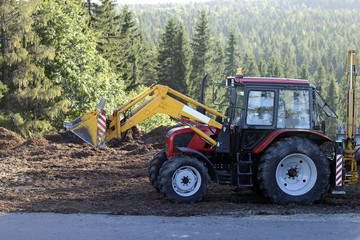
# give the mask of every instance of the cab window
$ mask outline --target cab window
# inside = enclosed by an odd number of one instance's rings
[[[273,91],[258,91],[252,90],[254,91],[249,91],[248,98],[247,116],[246,120],[246,124],[249,125],[271,125],[273,124],[274,114],[274,108],[275,92]]]

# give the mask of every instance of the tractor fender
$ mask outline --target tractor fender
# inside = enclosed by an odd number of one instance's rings
[[[190,148],[184,147],[177,147],[178,150],[183,153],[191,153],[193,154],[208,167],[209,172],[211,177],[213,180],[214,181],[219,184],[218,177],[216,173],[216,171],[214,166],[212,163],[205,155],[198,151]]]
[[[298,129],[280,129],[282,130],[277,130],[273,132],[262,141],[254,148],[252,152],[255,154],[259,154],[262,152],[269,146],[274,142],[277,141],[282,138],[295,136],[309,139],[318,145],[320,145],[325,142],[333,142],[333,140],[326,136],[325,136],[323,132],[314,130]]]

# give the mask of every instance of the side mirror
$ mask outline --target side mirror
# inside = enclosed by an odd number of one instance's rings
[[[218,89],[216,89],[213,95],[213,101],[215,102],[217,99],[217,95]]]
[[[326,128],[326,123],[324,119],[321,123],[321,132],[322,130],[325,134]]]

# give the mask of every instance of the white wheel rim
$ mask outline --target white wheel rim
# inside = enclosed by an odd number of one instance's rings
[[[296,153],[287,156],[280,161],[276,169],[276,180],[278,185],[282,191],[288,194],[293,196],[297,196],[305,194],[311,190],[315,184],[317,179],[317,169],[313,161],[307,156],[303,154]]]
[[[201,176],[198,170],[195,168],[191,166],[184,166],[179,168],[174,172],[174,173],[172,177],[172,185],[173,189],[177,194],[181,196],[186,197],[190,196],[196,193],[199,189],[201,185]]]

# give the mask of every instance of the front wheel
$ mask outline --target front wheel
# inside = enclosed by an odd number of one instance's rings
[[[205,165],[196,158],[192,156],[186,155],[177,155],[164,162],[164,163],[160,170],[159,179],[159,188],[161,192],[165,195],[167,199],[171,200],[177,203],[192,203],[200,201],[206,194],[209,186],[210,181],[210,177],[207,169]]]
[[[148,174],[150,182],[154,188],[159,192],[158,179],[160,169],[163,164],[167,159],[166,152],[163,150],[154,155],[153,159],[150,162],[148,170]]]
[[[312,204],[316,201],[321,199],[329,184],[330,168],[328,161],[324,152],[320,149],[318,145],[307,139],[296,137],[292,137],[283,139],[275,143],[267,149],[261,159],[258,174],[258,180],[264,196],[270,198],[274,203],[283,204],[295,203],[304,204]]]

